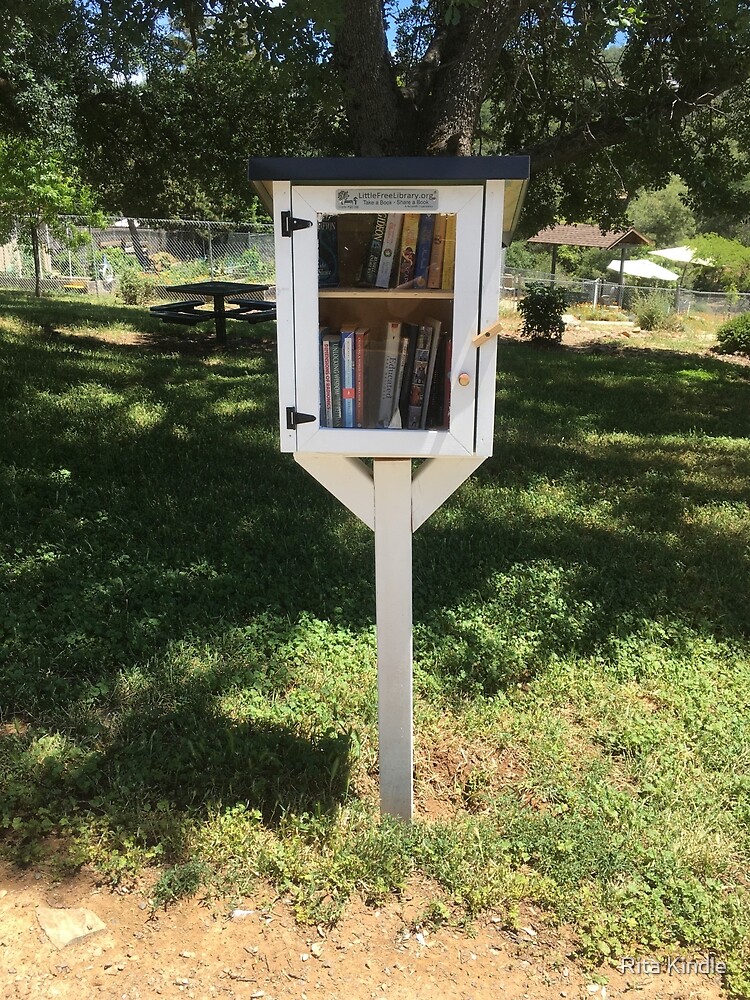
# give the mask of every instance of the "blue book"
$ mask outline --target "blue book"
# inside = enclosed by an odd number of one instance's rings
[[[341,387],[342,409],[342,426],[347,429],[356,427],[355,416],[355,324],[347,325],[341,328]]]
[[[432,249],[433,236],[435,227],[435,214],[422,214],[420,218],[416,253],[414,283],[414,287],[426,287],[427,283]]]

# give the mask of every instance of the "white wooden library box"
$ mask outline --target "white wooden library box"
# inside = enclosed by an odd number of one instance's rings
[[[529,176],[528,157],[516,157],[310,158],[257,158],[249,160],[249,178],[274,219],[281,442],[281,451],[378,458],[491,455],[494,428],[496,339],[485,334],[497,321],[503,257],[519,215]]]

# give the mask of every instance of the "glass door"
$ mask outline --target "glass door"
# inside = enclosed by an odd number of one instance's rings
[[[292,189],[292,216],[312,225],[293,232],[294,331],[298,411],[314,418],[297,426],[297,449],[365,456],[408,456],[473,453],[476,382],[476,349],[470,345],[478,324],[483,191],[481,187],[382,187],[363,189],[299,186]]]

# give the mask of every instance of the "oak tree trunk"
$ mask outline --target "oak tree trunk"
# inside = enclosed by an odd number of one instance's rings
[[[388,156],[407,155],[413,151],[415,117],[414,109],[404,97],[398,85],[393,64],[388,49],[381,0],[345,0],[343,17],[334,46],[334,64],[342,84],[348,121],[355,147],[361,156]]]
[[[38,229],[35,220],[32,220],[30,227],[31,233],[31,240],[34,264],[35,278],[35,298],[41,298],[41,260]]]
[[[344,89],[344,98],[353,144],[360,155],[471,155],[480,110],[505,45],[515,32],[529,0],[482,0],[477,6],[463,5],[458,23],[438,30],[408,85],[400,87],[388,48],[381,0],[346,0],[334,47],[334,61]]]
[[[128,216],[127,221],[128,227],[136,257],[142,270],[147,271],[153,270],[152,264],[142,245],[134,219]]]

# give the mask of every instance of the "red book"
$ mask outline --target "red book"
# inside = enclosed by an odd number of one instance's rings
[[[354,367],[355,379],[355,427],[365,427],[365,362],[366,340],[368,332],[368,328],[356,328],[355,333]]]

